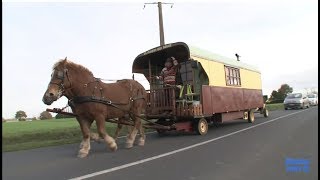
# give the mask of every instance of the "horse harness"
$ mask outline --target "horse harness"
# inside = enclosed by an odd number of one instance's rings
[[[140,99],[146,99],[142,96],[134,97],[130,97],[128,103],[114,102],[105,98],[103,95],[103,88],[100,87],[99,89],[100,93],[100,97],[95,96],[96,88],[97,90],[100,85],[101,79],[99,78],[95,78],[95,80],[88,83],[84,84],[84,88],[86,88],[92,83],[97,83],[94,87],[91,96],[76,96],[71,99],[68,101],[68,105],[71,107],[75,107],[75,104],[80,104],[90,102],[98,103],[113,107],[129,114],[129,115],[133,115],[137,117],[139,117],[130,111],[128,111],[120,107],[120,106],[129,105],[133,102]]]
[[[134,97],[130,97],[128,103],[113,102],[109,100],[102,96],[103,92],[103,88],[99,88],[101,97],[100,98],[95,96],[94,97],[94,93],[97,88],[97,86],[95,86],[91,96],[76,96],[68,100],[68,104],[71,108],[75,107],[75,104],[80,104],[88,102],[92,102],[99,103],[109,106],[113,107],[129,114],[130,117],[133,118],[133,116],[140,118],[150,123],[159,125],[158,124],[151,121],[133,113],[133,112],[124,109],[118,106],[123,105],[127,105],[137,100],[142,99],[146,99],[142,96]],[[60,83],[52,82],[52,79],[49,84],[53,84],[58,85],[62,93],[63,93],[68,89],[72,89],[72,84],[69,78],[68,73],[68,69],[65,68],[63,71],[57,71],[57,79],[60,79],[61,81]],[[101,78],[95,78],[95,80],[88,83],[84,84],[84,88],[88,87],[88,85],[95,82],[98,84],[101,82]],[[70,85],[68,88],[65,88],[64,84],[64,80],[66,74],[66,76]],[[54,74],[53,72],[52,77]]]

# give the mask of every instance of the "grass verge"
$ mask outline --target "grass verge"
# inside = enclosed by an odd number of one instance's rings
[[[266,108],[270,111],[277,110],[284,110],[284,106],[283,103],[278,103],[274,104],[266,104]]]
[[[14,122],[10,123],[8,122],[2,123],[2,128],[3,132],[2,137],[2,151],[5,152],[23,150],[32,149],[42,147],[62,145],[65,144],[80,143],[82,138],[82,134],[78,122],[73,118],[69,118],[67,119],[58,119],[44,120],[30,121]],[[278,110],[283,110],[284,108],[283,103],[279,103],[275,104],[267,104],[266,107],[269,111]],[[106,123],[106,130],[110,135],[114,135],[116,124],[112,123]],[[92,132],[97,132],[95,123],[93,123],[91,129]],[[121,131],[121,135],[125,134],[127,128],[123,128],[124,130]]]
[[[8,122],[2,123],[3,128],[2,141],[2,151],[5,152],[23,150],[32,149],[42,147],[62,145],[65,144],[80,143],[82,138],[82,134],[78,122],[73,118],[66,119],[60,119],[42,120],[36,121]],[[109,134],[113,136],[116,128],[116,124],[112,123],[106,123],[106,130]],[[95,123],[93,123],[91,128],[91,132],[97,132]],[[122,136],[126,132],[126,128],[122,129],[121,134]]]

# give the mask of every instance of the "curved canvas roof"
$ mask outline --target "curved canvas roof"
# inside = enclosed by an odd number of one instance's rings
[[[174,42],[176,43],[171,43],[153,48],[138,55],[135,59],[133,63],[132,70],[134,72],[139,72],[139,69],[143,68],[147,68],[148,60],[149,59],[156,56],[174,56],[178,59],[188,59],[192,56],[202,58],[204,59],[222,63],[229,66],[241,68],[246,69],[260,73],[259,69],[258,68],[248,64],[242,62],[235,59],[230,58],[219,55],[203,49],[201,49],[195,46],[189,45],[183,42]],[[155,63],[163,65],[165,63],[158,60],[156,60],[158,61],[153,63]],[[165,59],[162,60],[165,61]]]

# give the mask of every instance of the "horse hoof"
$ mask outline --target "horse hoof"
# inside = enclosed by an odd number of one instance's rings
[[[114,152],[115,151],[117,150],[117,145],[114,141],[110,146],[110,150]]]
[[[133,143],[126,143],[126,146],[124,146],[128,149],[132,148],[133,147]]]
[[[83,158],[87,157],[88,153],[80,152],[79,151],[78,156],[79,158]]]
[[[99,141],[100,138],[98,134],[96,133],[91,133],[90,135],[91,139],[95,141]]]
[[[138,145],[139,146],[144,146],[145,144],[145,140],[139,140]]]

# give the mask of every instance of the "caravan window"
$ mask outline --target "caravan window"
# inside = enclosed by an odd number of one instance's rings
[[[225,67],[225,73],[226,81],[226,85],[233,86],[241,86],[240,75],[239,69],[237,68],[226,66]]]

